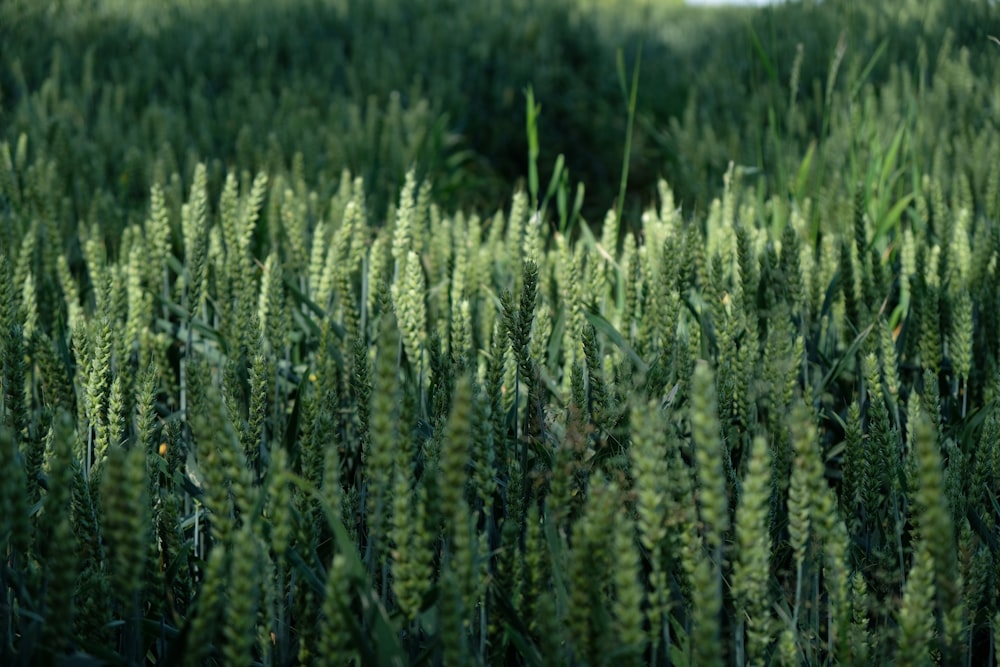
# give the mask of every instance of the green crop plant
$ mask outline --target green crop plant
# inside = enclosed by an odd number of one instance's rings
[[[942,0],[881,10],[839,1],[788,3],[762,11],[667,9],[682,27],[715,15],[707,42],[629,19],[629,8],[656,14],[650,3],[491,3],[283,0],[280,12],[237,0],[214,0],[169,11],[149,3],[68,1],[43,12],[22,1],[0,5],[0,39],[13,55],[0,72],[0,664],[713,665],[995,664],[1000,597],[1000,383],[1000,214],[996,52],[985,2],[966,0],[952,13]],[[616,51],[610,41],[625,36],[643,48]]]

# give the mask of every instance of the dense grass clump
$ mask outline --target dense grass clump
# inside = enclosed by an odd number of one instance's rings
[[[792,664],[995,665],[1000,593],[1000,410],[1000,185],[997,57],[990,3],[787,3],[764,10],[662,10],[652,3],[290,0],[269,5],[233,0],[174,4],[72,0],[0,5],[0,239],[0,664]]]

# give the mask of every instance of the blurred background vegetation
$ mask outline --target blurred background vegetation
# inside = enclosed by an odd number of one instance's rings
[[[8,1],[0,4],[0,137],[13,143],[25,132],[32,148],[54,157],[77,216],[99,215],[119,229],[141,208],[152,182],[177,172],[186,182],[197,160],[215,160],[215,187],[228,166],[275,171],[296,169],[321,198],[334,192],[343,169],[364,177],[372,205],[385,208],[411,165],[433,181],[436,199],[445,209],[480,208],[504,201],[527,172],[524,91],[531,86],[541,107],[539,167],[544,188],[557,155],[564,154],[571,182],[587,186],[585,216],[595,223],[617,196],[628,115],[627,89],[638,52],[642,51],[627,210],[634,214],[653,200],[657,178],[666,177],[686,211],[704,210],[720,190],[729,161],[771,187],[801,161],[811,143],[829,133],[831,104],[851,105],[865,85],[877,88],[902,70],[921,86],[945,40],[966,50],[972,73],[994,71],[999,48],[987,36],[1000,33],[1000,21],[989,0],[858,3],[850,0],[790,1],[767,7],[689,7],[680,2],[648,0],[408,0],[284,0],[262,3],[245,0],[190,0],[166,3],[119,0]],[[151,152],[160,157],[154,166],[138,158]],[[973,110],[992,119],[995,108]]]

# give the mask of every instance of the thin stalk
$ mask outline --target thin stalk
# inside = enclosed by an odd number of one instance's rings
[[[485,600],[480,606],[479,656],[480,660],[485,665],[487,654],[486,650],[487,630],[487,614],[486,610],[488,605],[489,593],[487,590]]]
[[[900,571],[904,573],[907,572],[905,564],[905,557],[902,539],[903,527],[903,518],[904,514],[900,509],[900,497],[894,490],[892,493],[892,500],[895,524],[895,529],[898,555],[900,567]]]
[[[533,211],[538,211],[538,191],[539,187],[537,163],[540,152],[537,129],[537,120],[541,110],[541,106],[536,104],[532,87],[528,86],[525,93],[527,105],[526,112],[526,122],[529,148],[528,181],[531,206]]]
[[[799,612],[801,607],[802,595],[803,571],[803,563],[800,559],[796,565],[796,581],[795,596],[792,620],[792,626],[797,636],[798,633],[798,628]]]
[[[382,565],[381,598],[381,602],[383,606],[388,607],[389,558],[383,558]]]
[[[363,560],[365,565],[366,571],[371,578],[372,574],[373,542],[372,544],[371,527],[368,521],[367,513],[363,509],[360,513],[360,518],[359,535],[367,535]],[[366,480],[361,483],[358,508],[367,508],[368,482]]]
[[[122,612],[125,617],[122,635],[122,652],[127,657],[129,664],[139,664],[141,655],[142,657],[141,637],[139,625],[140,613],[140,597],[138,592],[133,593],[131,603],[128,609],[123,609]]]
[[[820,606],[820,572],[818,566],[813,571],[811,596],[812,600],[811,617],[811,623],[813,627],[814,637],[820,637],[820,620],[822,617],[822,612]],[[815,654],[815,647],[819,643],[811,643],[810,645],[813,649],[812,653]]]
[[[279,557],[276,567],[276,578],[278,594],[273,597],[277,603],[277,635],[280,641],[279,654],[278,658],[281,664],[288,664],[286,658],[286,654],[288,650],[288,634],[287,620],[285,616],[287,609],[291,609],[291,605],[290,594],[284,594],[286,589],[285,584],[285,576],[284,565]],[[282,598],[286,598],[281,602],[277,602],[282,600]]]
[[[642,49],[641,39],[636,50],[636,61],[633,70],[631,89],[627,96],[628,102],[628,113],[623,160],[616,211],[616,218],[619,225],[621,225],[625,196],[628,180],[635,120]],[[623,94],[625,94],[625,69],[623,52],[619,49],[617,56],[618,72]]]
[[[961,381],[962,401],[962,412],[961,412],[963,420],[966,418],[967,412],[968,386],[968,379],[963,377]]]
[[[672,664],[671,656],[672,652],[669,621],[669,612],[665,610],[664,616],[661,621],[661,631],[663,646],[663,664],[668,665]]]
[[[828,627],[827,636],[827,654],[830,656],[835,656],[835,647],[834,643],[835,635],[835,627],[834,610],[832,605],[827,605],[827,629]]]
[[[204,553],[201,549],[202,543],[200,524],[201,515],[198,501],[194,500],[194,518],[193,551],[200,559],[204,560]]]
[[[361,265],[361,292],[359,308],[360,312],[360,319],[358,336],[364,339],[367,326],[368,309],[367,307],[369,294],[368,257],[366,254],[362,256]]]
[[[746,665],[745,644],[745,620],[742,616],[734,626],[734,641],[735,665]]]

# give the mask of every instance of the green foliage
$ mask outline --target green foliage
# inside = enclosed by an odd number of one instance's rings
[[[223,664],[986,664],[995,654],[1000,598],[1000,342],[1000,160],[994,92],[1000,85],[989,3],[788,2],[767,10],[698,10],[600,2],[286,0],[273,6],[227,0],[163,7],[155,3],[67,0],[49,5],[0,3],[0,39],[9,50],[0,79],[0,663]]]

